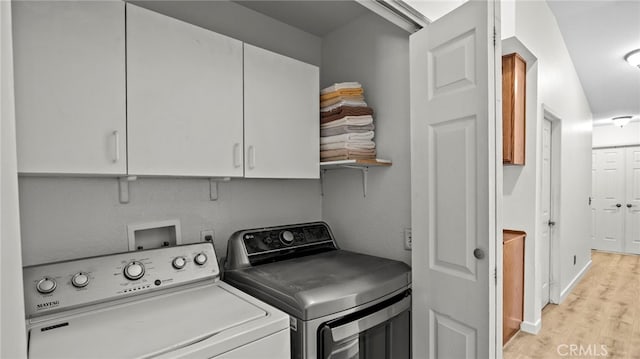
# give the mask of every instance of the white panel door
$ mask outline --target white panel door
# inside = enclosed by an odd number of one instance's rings
[[[202,177],[243,176],[242,155],[243,132],[242,57],[242,42],[184,22],[127,3],[127,84],[128,146],[129,175],[204,176]]]
[[[544,119],[542,130],[542,180],[541,203],[541,217],[540,250],[541,258],[540,262],[542,291],[541,294],[541,306],[543,307],[550,302],[550,253],[551,231],[554,229],[550,222],[552,220],[551,215],[551,150],[551,121]]]
[[[592,152],[592,186],[591,195],[589,203],[591,207],[591,219],[592,217],[591,226],[591,236],[592,248],[596,248],[597,228],[597,220],[596,222],[597,214],[597,208],[595,204],[595,199],[597,188],[598,178],[597,174],[598,170],[597,165],[598,167],[597,158],[598,158],[597,153],[594,149]]]
[[[260,178],[319,178],[319,71],[318,67],[250,45],[244,44],[244,69],[245,173],[245,177]]]
[[[13,1],[13,22],[18,171],[25,173],[126,175],[125,59],[125,11],[123,2],[106,1]]]
[[[496,191],[497,144],[495,80],[496,53],[492,40],[494,28],[494,2],[469,1],[410,37],[411,64],[412,217],[413,237],[413,358],[488,358],[494,356],[496,335],[495,306],[495,251],[498,238],[496,224],[496,197],[502,190]]]
[[[622,207],[624,200],[625,193],[624,188],[624,149],[614,148],[595,150],[597,159],[596,181],[597,185],[594,195],[593,204],[596,211],[596,238],[593,245],[595,249],[618,252],[623,251],[624,237],[624,211]]]
[[[626,198],[624,210],[626,212],[625,225],[625,252],[630,253],[640,254],[640,147],[626,148]]]

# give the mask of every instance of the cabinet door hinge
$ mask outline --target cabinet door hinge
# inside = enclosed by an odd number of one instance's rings
[[[497,267],[494,267],[494,279],[496,286],[497,284]]]

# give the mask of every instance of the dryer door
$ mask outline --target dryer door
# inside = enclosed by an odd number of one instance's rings
[[[367,309],[326,323],[319,328],[318,357],[326,359],[358,359],[362,358],[373,359],[406,359],[410,358],[411,349],[410,334],[410,297],[407,292]]]

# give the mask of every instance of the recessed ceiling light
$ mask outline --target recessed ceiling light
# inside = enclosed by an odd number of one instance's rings
[[[640,67],[640,49],[637,49],[627,54],[624,58],[627,62],[633,66],[635,66]]]
[[[626,125],[631,121],[632,117],[633,116],[618,116],[620,117],[616,117],[612,118],[612,121],[615,126],[617,126],[622,127]]]

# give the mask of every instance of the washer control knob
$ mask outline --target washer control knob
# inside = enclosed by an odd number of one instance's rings
[[[127,279],[132,280],[136,280],[141,278],[144,276],[145,270],[144,265],[140,262],[136,261],[132,261],[125,266],[124,271],[124,275]]]
[[[78,272],[72,277],[71,282],[74,287],[78,288],[82,288],[88,285],[89,283],[89,278],[86,273],[80,272]]]
[[[195,263],[201,266],[205,264],[206,263],[208,259],[205,253],[201,252],[202,253],[197,254],[194,258]]]
[[[46,277],[44,277],[40,280],[39,280],[36,286],[37,291],[42,294],[46,294],[51,293],[56,289],[57,285],[56,281],[52,278]]]
[[[172,264],[172,266],[176,269],[180,269],[184,268],[186,264],[186,260],[184,257],[180,256],[173,259]]]
[[[294,236],[292,232],[290,231],[284,231],[280,233],[280,240],[283,244],[288,245],[292,244],[294,240]]]

